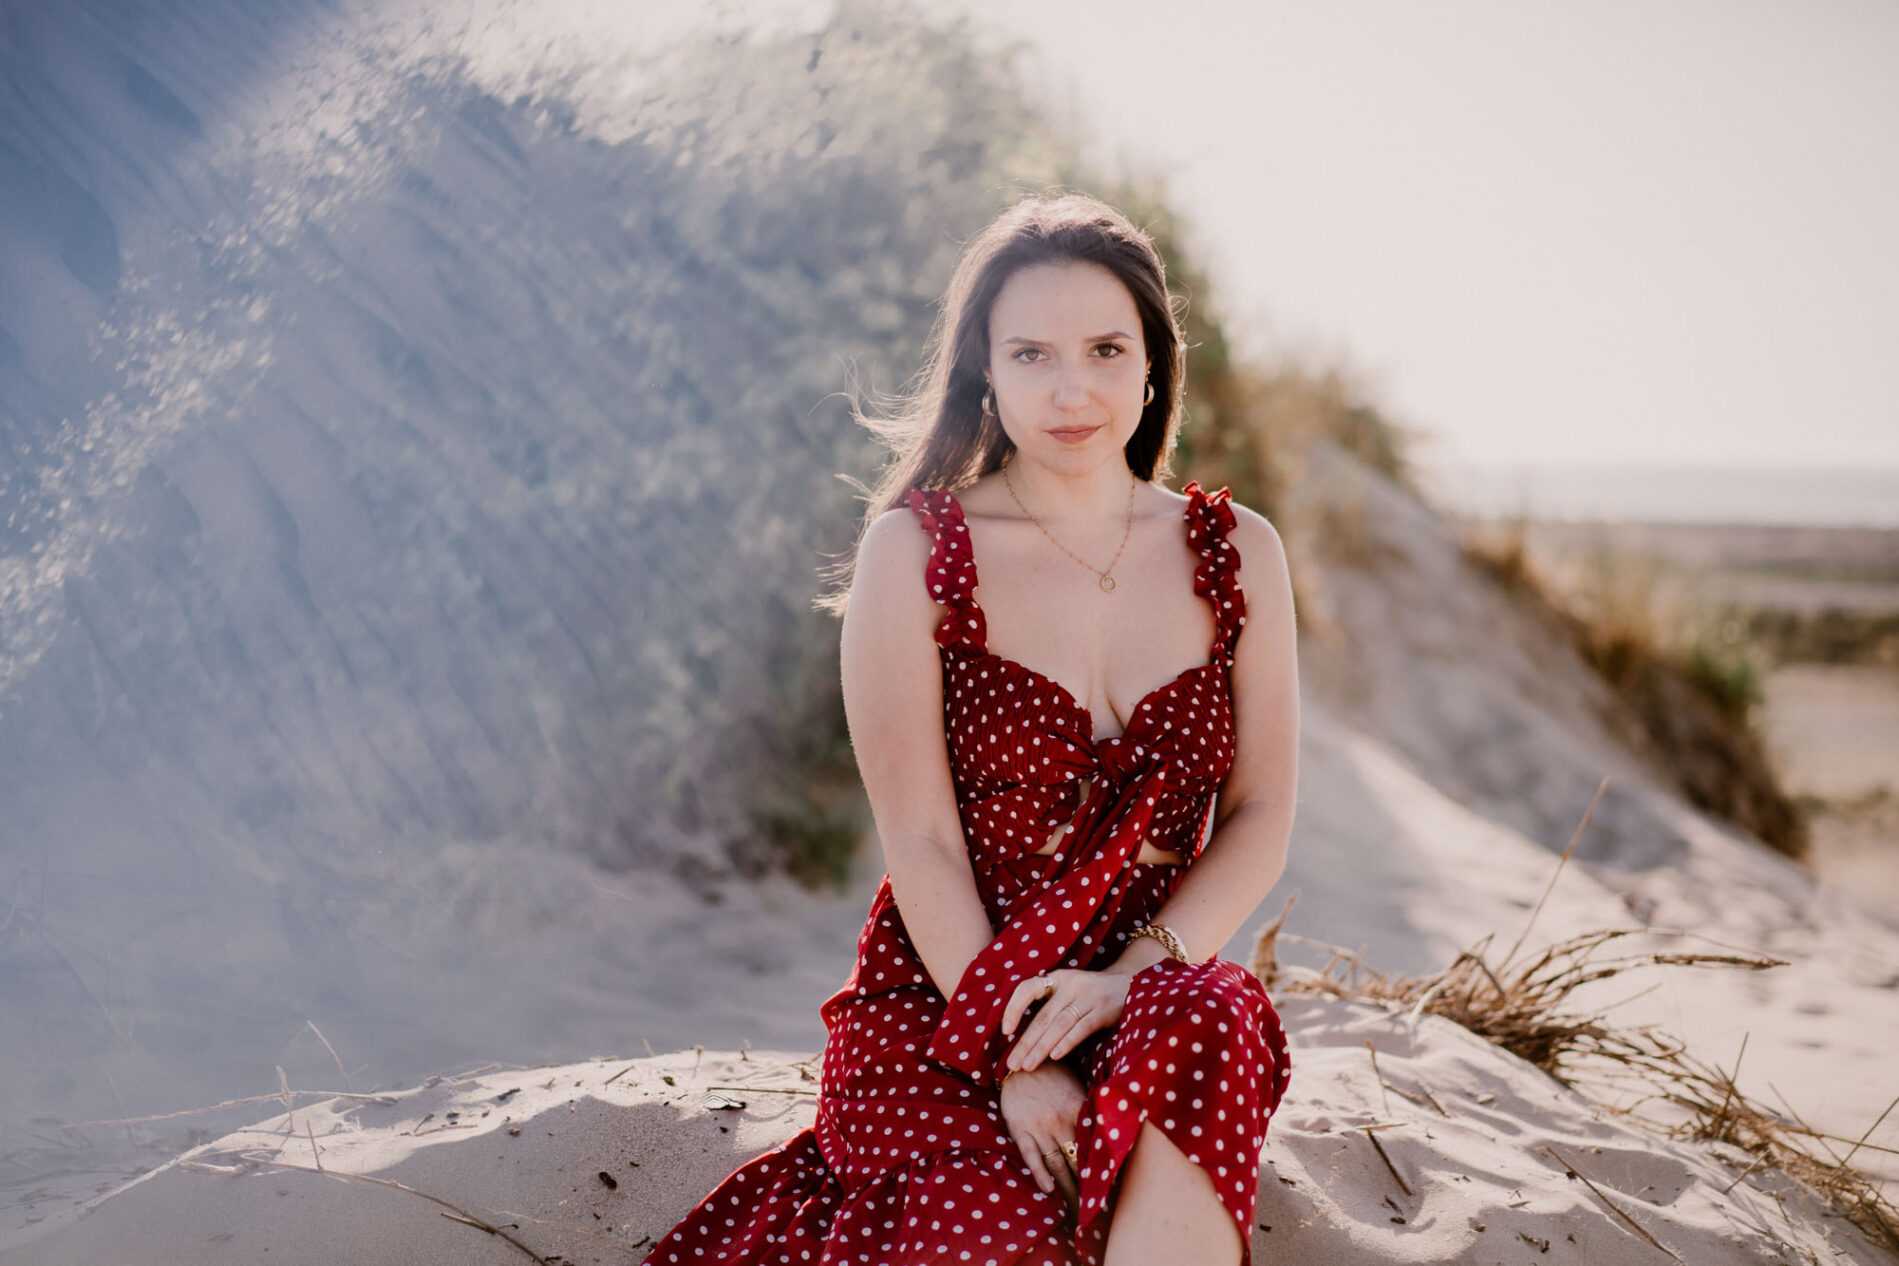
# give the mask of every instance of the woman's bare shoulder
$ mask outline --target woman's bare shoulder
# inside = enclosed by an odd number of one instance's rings
[[[876,516],[866,527],[859,544],[845,615],[841,648],[847,679],[877,681],[876,691],[887,694],[902,682],[917,684],[933,680],[936,660],[935,632],[943,611],[929,591],[927,570],[933,537],[910,509],[902,505]]]
[[[876,516],[866,527],[858,545],[852,590],[854,597],[867,593],[878,595],[872,600],[882,602],[912,596],[931,606],[923,581],[933,544],[931,535],[908,506],[900,504]]]
[[[1242,573],[1249,570],[1257,577],[1264,573],[1276,575],[1285,573],[1286,563],[1284,543],[1276,527],[1266,516],[1236,500],[1228,502],[1236,520],[1228,538],[1240,556]]]
[[[1256,576],[1263,571],[1283,570],[1285,553],[1281,537],[1273,523],[1264,515],[1238,500],[1228,497],[1227,504],[1234,517],[1234,525],[1227,537],[1240,557],[1242,570],[1251,569]],[[1166,489],[1157,490],[1184,514],[1190,498],[1186,494]]]

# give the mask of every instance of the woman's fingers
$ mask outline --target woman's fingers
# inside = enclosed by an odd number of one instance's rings
[[[1049,1160],[1051,1171],[1055,1181],[1071,1208],[1079,1207],[1078,1175],[1070,1166],[1063,1149],[1058,1145],[1054,1150],[1054,1156],[1045,1158]]]
[[[1043,1004],[1014,1043],[1011,1051],[1026,1053],[1028,1047],[1045,1037],[1051,1022],[1050,1010],[1057,984],[1050,976],[1028,978],[1020,983],[1006,1007],[1000,1029],[1005,1036],[1012,1038],[1027,1009],[1039,1002]],[[1033,1068],[1041,1062],[1040,1055],[1030,1062],[1012,1054],[1006,1063],[1009,1068],[1017,1070]]]
[[[1064,1058],[1099,1028],[1104,1026],[1087,1022],[1087,1016],[1074,1021],[1065,1032],[1060,1035],[1050,1048],[1048,1058],[1060,1060]]]
[[[1014,1043],[1006,1058],[1006,1066],[1014,1071],[1036,1067],[1040,1060],[1030,1061],[1028,1057],[1032,1048],[1044,1033],[1048,1024],[1046,1010],[1035,1016]]]
[[[1017,1068],[1033,1068],[1052,1056],[1065,1053],[1097,1027],[1088,1024],[1086,1013],[1078,1006],[1052,1000],[1038,1015],[1010,1055],[1010,1064]]]
[[[1034,976],[1021,981],[1012,994],[1006,1006],[1001,1022],[1001,1031],[1006,1035],[1013,1035],[1014,1030],[1029,1006],[1039,999],[1048,995],[1055,985],[1047,976]]]
[[[1071,1071],[1055,1064],[1052,1072],[1032,1072],[1004,1087],[1000,1102],[1009,1135],[1038,1188],[1047,1194],[1060,1189],[1072,1208],[1079,1208],[1079,1161],[1069,1159],[1083,1102],[1082,1087]]]
[[[1025,1134],[1015,1136],[1015,1141],[1026,1165],[1039,1188],[1046,1194],[1054,1189],[1055,1183],[1050,1169],[1051,1157],[1043,1154],[1041,1143]],[[1059,1149],[1050,1148],[1056,1158],[1060,1157]],[[1065,1162],[1055,1161],[1065,1168]]]
[[[1062,1058],[1093,1033],[1117,1024],[1125,1004],[1126,982],[1095,972],[1061,970],[1021,981],[1006,1005],[1001,1025],[1002,1034],[1011,1038],[1030,1006],[1042,1004],[1014,1044],[1009,1066],[1017,1069],[1035,1067],[1047,1058]]]
[[[1046,1057],[1046,1050],[1051,1041],[1049,1013],[1045,1010],[1034,1019],[1020,1040],[1016,1043],[1009,1056],[1009,1066],[1018,1069],[1031,1069],[1039,1066]]]

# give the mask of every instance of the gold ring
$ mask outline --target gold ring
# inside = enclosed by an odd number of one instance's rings
[[[1082,1013],[1075,1009],[1071,1003],[1065,1003],[1062,1009],[1074,1015],[1077,1021],[1081,1021],[1084,1017]]]
[[[1078,1167],[1078,1145],[1072,1140],[1062,1145],[1062,1151],[1072,1167]]]

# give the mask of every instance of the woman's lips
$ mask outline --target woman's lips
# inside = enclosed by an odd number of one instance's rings
[[[1100,429],[1099,425],[1092,426],[1051,429],[1048,433],[1058,439],[1063,441],[1074,442],[1086,439]]]

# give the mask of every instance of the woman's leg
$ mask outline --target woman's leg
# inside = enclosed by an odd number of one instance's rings
[[[1137,1141],[1126,1159],[1110,1223],[1104,1266],[1146,1266],[1166,1262],[1193,1263],[1197,1266],[1223,1266],[1241,1261],[1242,1247],[1232,1213],[1219,1198],[1210,1178],[1151,1123],[1143,1123]]]

